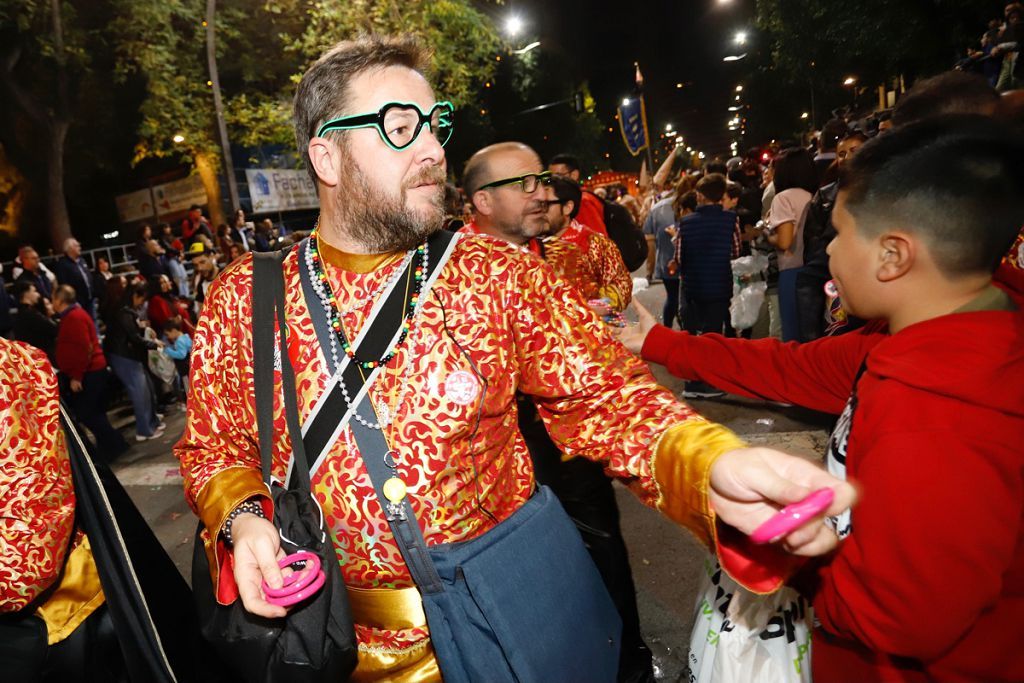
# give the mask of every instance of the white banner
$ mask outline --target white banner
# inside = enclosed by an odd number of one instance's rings
[[[115,201],[121,223],[126,223],[154,218],[154,206],[151,190],[146,189],[116,196]]]
[[[198,175],[192,175],[183,179],[160,185],[154,186],[153,191],[155,203],[159,214],[173,213],[186,210],[193,204],[204,205],[208,203],[207,194]]]
[[[245,169],[252,206],[253,213],[288,210],[317,208],[319,204],[316,189],[305,170],[281,169]]]

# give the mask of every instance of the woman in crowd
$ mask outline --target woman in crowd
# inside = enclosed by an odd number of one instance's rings
[[[165,426],[157,417],[153,402],[153,390],[146,370],[147,354],[149,350],[158,348],[163,344],[143,338],[138,311],[145,303],[147,298],[147,289],[145,284],[136,284],[126,288],[113,285],[108,291],[108,304],[106,308],[106,334],[103,346],[110,366],[124,386],[131,400],[136,421],[136,441],[143,441],[157,438],[163,434]],[[121,288],[120,305],[114,304],[119,300],[112,295]]]
[[[782,341],[793,341],[799,339],[799,325],[796,298],[796,280],[803,263],[803,220],[814,193],[818,187],[817,174],[811,153],[804,148],[789,148],[781,152],[774,162],[774,195],[769,212],[766,239],[775,248],[778,265],[778,308],[770,313],[781,320]]]

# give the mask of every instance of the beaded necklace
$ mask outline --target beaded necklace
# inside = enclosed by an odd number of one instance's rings
[[[351,411],[352,401],[343,378],[337,350],[339,339],[344,346],[348,342],[340,323],[340,316],[334,296],[320,262],[319,254],[315,245],[316,234],[315,229],[308,242],[305,256],[314,289],[323,306],[325,315],[335,334],[330,335],[330,349],[335,372],[344,400]],[[425,243],[417,249],[409,251],[402,263],[385,283],[376,289],[372,295],[363,299],[375,298],[381,291],[386,291],[405,269],[414,254],[421,254],[421,263],[417,279],[417,289],[403,325],[403,332],[387,359],[380,362],[381,366],[392,358],[401,344],[411,333],[415,327],[419,296],[422,289],[422,280],[429,263],[429,246]],[[390,409],[385,400],[377,401],[378,422],[369,422],[356,411],[352,412],[353,417],[367,428],[380,430],[391,425],[409,388],[409,372],[404,375],[394,404]],[[350,359],[357,363],[361,374],[363,369],[370,369],[351,354]],[[339,323],[336,327],[334,321]]]

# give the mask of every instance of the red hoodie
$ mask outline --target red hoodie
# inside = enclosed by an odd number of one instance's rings
[[[822,626],[814,630],[813,671],[815,681],[1024,681],[1024,464],[1024,314],[1020,310],[957,313],[918,323],[892,335],[868,331],[801,344],[765,339],[751,342],[712,335],[694,337],[658,326],[647,336],[642,357],[663,364],[675,375],[699,379],[734,393],[797,404],[832,413],[841,412],[863,362],[866,369],[858,382],[845,454],[848,477],[860,485],[861,499],[849,518],[852,530],[829,561],[818,570],[813,614]],[[723,553],[723,567],[744,574],[742,558],[752,549],[739,547],[732,568],[728,553]]]

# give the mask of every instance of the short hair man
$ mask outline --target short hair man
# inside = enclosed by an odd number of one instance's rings
[[[24,246],[19,249],[18,258],[22,268],[15,275],[15,281],[19,280],[31,282],[42,297],[48,300],[52,297],[54,283],[51,279],[49,271],[45,269],[36,250],[30,246]]]
[[[584,191],[577,219],[581,223],[597,233],[608,236],[604,215],[604,197],[588,191]],[[548,169],[552,174],[567,177],[577,183],[581,183],[581,164],[577,157],[571,154],[561,153],[552,157],[549,162]]]
[[[63,256],[57,260],[54,270],[59,284],[71,286],[77,294],[77,301],[89,316],[95,318],[95,312],[93,304],[94,294],[92,290],[93,274],[81,254],[81,244],[77,239],[71,237],[65,240],[63,247]]]
[[[24,342],[45,352],[52,359],[57,331],[56,323],[49,316],[50,302],[41,295],[33,282],[27,279],[19,279],[14,284],[12,294],[17,306],[17,311],[14,317],[13,332],[14,339]]]
[[[768,498],[791,502],[837,481],[808,463],[767,449],[748,449],[725,429],[705,423],[659,387],[642,364],[632,362],[571,289],[517,248],[497,240],[440,234],[446,162],[443,147],[452,129],[451,105],[438,101],[424,76],[426,61],[422,48],[411,39],[373,37],[338,44],[308,69],[297,89],[294,115],[297,143],[319,192],[321,215],[316,231],[283,259],[289,358],[296,369],[300,418],[310,422],[319,400],[338,395],[342,385],[331,381],[338,367],[366,369],[367,404],[345,391],[345,405],[377,415],[352,428],[347,412],[319,411],[336,437],[308,444],[313,491],[339,544],[343,578],[350,587],[375,591],[377,605],[403,605],[396,612],[362,604],[360,637],[359,675],[441,678],[433,649],[450,648],[449,642],[430,641],[422,604],[436,595],[418,592],[388,525],[419,524],[430,556],[430,547],[478,538],[521,509],[534,490],[533,473],[515,420],[515,391],[533,396],[557,444],[570,455],[604,460],[612,473],[630,477],[649,502],[692,524],[705,540],[731,523],[747,533],[774,512]],[[234,509],[250,497],[269,511],[256,444],[251,353],[252,257],[248,254],[230,266],[209,290],[193,348],[191,408],[185,432],[177,447],[188,495],[209,533],[216,582],[233,580],[246,610],[263,617],[284,617],[285,610],[266,601],[259,585],[282,586],[277,560],[280,531],[257,514]],[[370,354],[358,339],[384,296],[397,297],[409,328]],[[367,475],[359,442],[379,431],[394,453],[384,464],[409,488],[393,487],[385,506]],[[813,523],[786,539],[799,553],[816,554],[829,550],[827,528]],[[273,474],[283,481],[290,452],[280,440],[273,451]],[[839,485],[834,513],[852,502],[852,489]],[[233,552],[232,572],[216,573],[226,552]],[[562,624],[566,616],[553,604],[543,615]],[[738,537],[739,558],[750,551]],[[524,164],[518,175],[542,169]],[[715,511],[703,502],[707,490]]]
[[[78,302],[75,290],[70,285],[60,285],[54,293],[53,308],[59,320],[55,345],[55,365],[67,382],[67,390],[64,395],[76,417],[88,428],[95,438],[101,455],[111,461],[130,447],[121,434],[110,423],[106,413],[107,361],[97,335],[96,326],[92,318]]]

